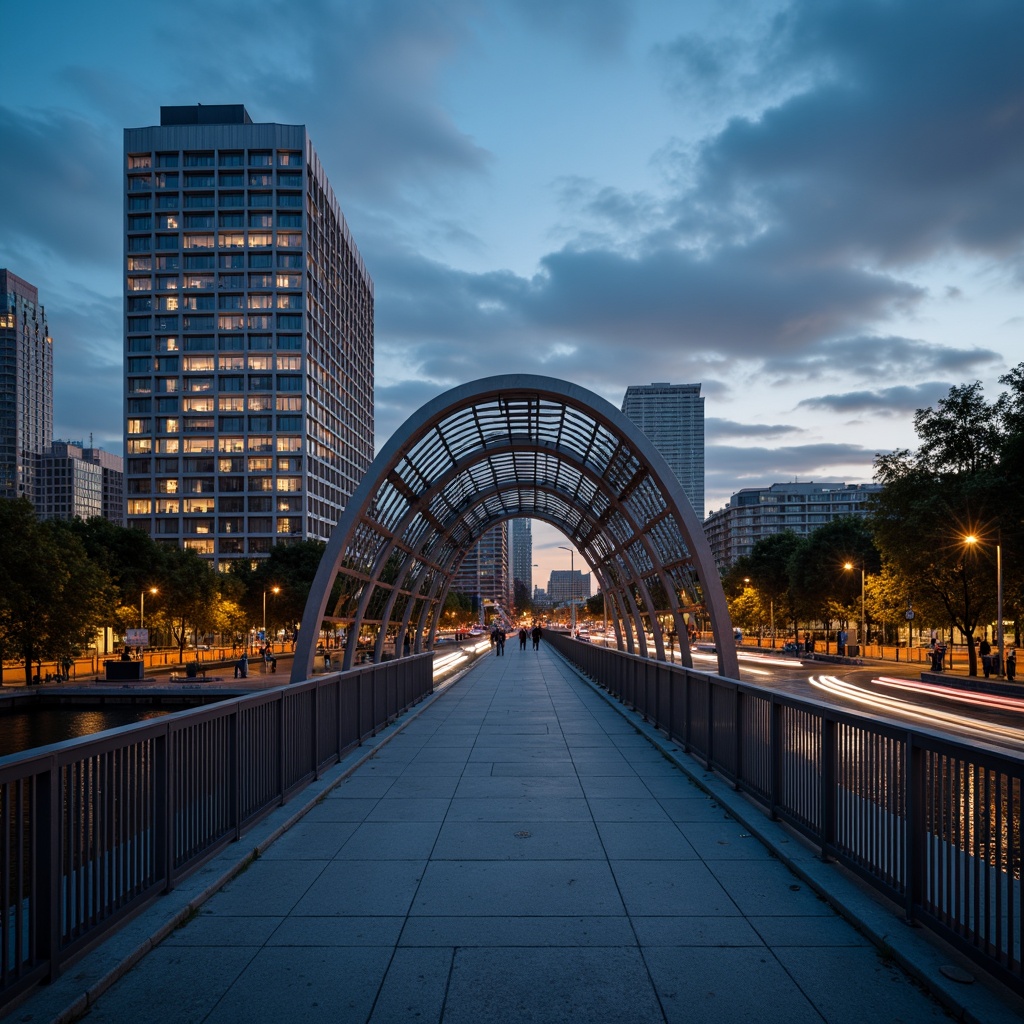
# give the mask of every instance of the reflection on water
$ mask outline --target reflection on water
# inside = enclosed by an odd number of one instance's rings
[[[106,706],[92,709],[55,707],[48,707],[31,710],[20,710],[0,715],[0,756],[21,752],[37,747],[99,732],[107,729],[157,718],[169,713],[167,709],[131,706]]]

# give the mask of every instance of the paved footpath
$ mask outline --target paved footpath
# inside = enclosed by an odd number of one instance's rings
[[[237,1024],[259,1022],[371,1022],[651,1024],[662,1022],[885,1024],[949,1019],[944,1007],[896,964],[906,961],[962,1019],[998,1024],[1019,1019],[1020,1006],[980,983],[959,986],[941,974],[951,957],[906,925],[665,741],[654,747],[643,724],[580,678],[544,643],[538,653],[509,645],[505,657],[485,656],[460,680],[381,738],[371,757],[321,783],[320,799],[266,847],[252,865],[198,905],[193,915],[127,971],[112,946],[99,966],[88,961],[12,1012],[12,1021],[60,1019],[54,1001],[92,986],[98,969],[123,977],[95,989],[87,1020],[100,1022]],[[826,883],[868,933],[881,933],[891,952],[885,956],[815,892]],[[186,886],[128,927],[138,935],[168,919],[167,904],[188,898]]]

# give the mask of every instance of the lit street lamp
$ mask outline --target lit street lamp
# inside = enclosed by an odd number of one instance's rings
[[[1004,645],[1003,622],[1003,587],[1001,561],[1001,535],[998,535],[996,543],[997,603],[997,643],[999,663],[997,673],[1000,678],[1004,675]],[[965,537],[964,541],[969,545],[980,543],[980,539],[973,534]]]
[[[140,629],[144,628],[144,602],[146,590],[143,590],[140,595]],[[149,593],[155,596],[158,592],[156,587],[149,588]]]
[[[865,605],[865,572],[863,563],[858,567],[851,562],[847,562],[843,565],[845,570],[851,570],[859,567],[861,576],[861,609],[860,632],[859,636],[860,656],[863,657],[866,651],[866,628]]]
[[[262,630],[265,643],[266,642],[267,630],[266,610],[267,602],[267,595],[268,591],[263,591],[263,628]],[[276,595],[280,592],[280,587],[275,586],[271,588],[270,592]]]

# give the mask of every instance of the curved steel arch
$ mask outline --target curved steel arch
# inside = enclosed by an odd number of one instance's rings
[[[375,657],[381,659],[386,641],[393,641],[395,652],[420,651],[426,638],[433,637],[451,584],[469,550],[490,527],[509,518],[526,517],[545,521],[562,531],[590,565],[611,605],[619,646],[648,655],[648,634],[653,638],[655,658],[666,659],[661,616],[670,613],[677,635],[685,636],[684,607],[703,603],[711,620],[721,674],[738,679],[738,665],[724,593],[702,528],[672,471],[639,428],[602,398],[570,382],[536,375],[510,374],[475,380],[439,395],[411,416],[385,445],[358,486],[331,537],[312,586],[301,625],[291,677],[296,682],[311,675],[320,626],[324,619],[347,625],[348,637],[342,668],[351,668],[362,627],[377,626]],[[689,655],[687,644],[681,644],[684,661]]]

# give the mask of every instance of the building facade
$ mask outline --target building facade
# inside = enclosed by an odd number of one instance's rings
[[[533,593],[532,559],[533,555],[532,544],[532,520],[527,518],[518,518],[511,520],[511,549],[510,560],[513,585],[513,598],[515,597],[514,586],[517,582],[525,589],[525,593],[529,598]]]
[[[556,606],[573,602],[579,604],[591,597],[591,573],[578,570],[551,570],[547,590],[547,600],[551,605]]]
[[[451,590],[471,596],[478,619],[482,621],[481,609],[498,607],[507,612],[511,604],[511,582],[508,567],[509,527],[507,522],[502,522],[489,529],[467,554],[453,580]]]
[[[44,308],[39,302],[37,288],[5,269],[0,269],[0,497],[12,499],[26,497],[36,506],[38,499],[38,461],[51,445],[53,432],[53,351]]]
[[[704,401],[700,394],[701,384],[653,383],[649,385],[633,385],[627,387],[621,411],[643,431],[674,472],[699,520],[704,520],[704,476],[705,472]]]
[[[120,526],[124,526],[123,461],[121,457],[103,450],[68,441],[54,441],[49,451],[39,457],[36,511],[39,519],[65,519],[102,517]]]
[[[161,107],[160,126],[125,130],[125,479],[127,524],[148,531],[157,541],[193,549],[224,570],[233,559],[265,557],[274,544],[305,539],[326,540],[373,457],[373,285],[304,125],[254,124],[243,106]]]
[[[880,493],[881,485],[876,484],[808,483],[778,483],[765,488],[745,488],[732,495],[729,502],[723,509],[712,512],[704,522],[704,530],[719,570],[727,569],[739,558],[749,554],[754,545],[764,537],[788,531],[803,537],[837,518],[866,515],[871,496]]]

